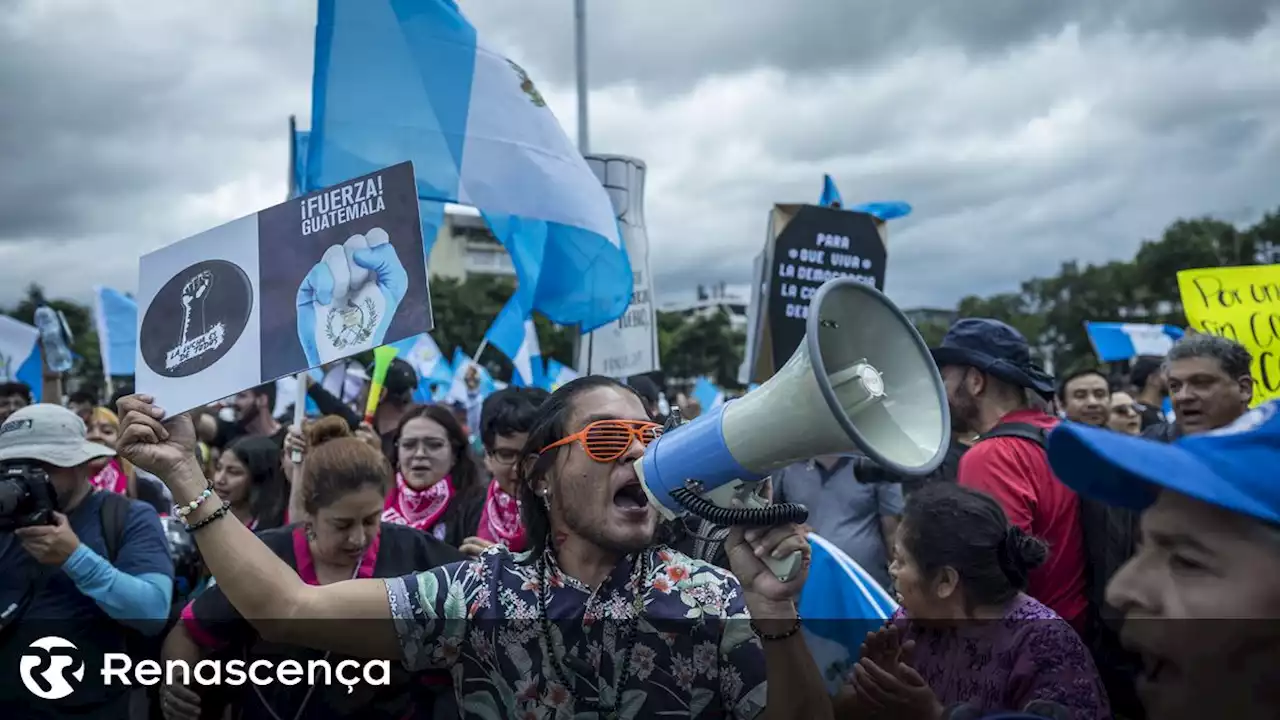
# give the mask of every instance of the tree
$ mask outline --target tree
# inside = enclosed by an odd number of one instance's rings
[[[26,296],[13,307],[3,313],[30,325],[34,325],[35,309],[44,303],[64,315],[73,338],[71,350],[76,356],[74,365],[68,376],[69,384],[74,387],[101,388],[105,386],[98,339],[90,308],[68,300],[47,300],[40,284],[32,283],[26,290]]]
[[[745,333],[733,328],[728,311],[722,308],[707,315],[700,315],[689,318],[673,313],[658,313],[659,348],[662,367],[667,377],[686,379],[706,375],[721,387],[732,388],[740,387],[736,377],[745,351]]]
[[[445,356],[451,360],[455,347],[460,347],[470,355],[474,356],[493,320],[515,291],[515,282],[510,278],[499,276],[475,275],[463,282],[453,278],[433,278],[430,286],[435,328],[431,334]],[[574,366],[573,349],[573,329],[560,326],[535,313],[534,318],[543,359],[552,358],[570,367]],[[494,349],[487,349],[478,360],[496,379],[511,379],[513,369],[510,359]]]
[[[1063,262],[1056,275],[1026,280],[1018,291],[985,297],[972,296],[962,299],[957,309],[960,317],[989,317],[1001,320],[1020,330],[1028,339],[1038,359],[1059,371],[1096,362],[1083,325],[1087,321],[1113,321],[1181,325],[1185,323],[1176,276],[1181,270],[1229,265],[1268,264],[1280,262],[1280,212],[1267,214],[1255,225],[1244,230],[1222,221],[1206,217],[1173,221],[1158,240],[1144,240],[1132,261],[1080,266],[1078,261]]]

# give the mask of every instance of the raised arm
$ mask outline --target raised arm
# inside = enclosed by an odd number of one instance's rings
[[[265,639],[281,643],[316,648],[365,658],[398,659],[402,656],[391,614],[384,580],[354,580],[320,586],[307,585],[244,525],[235,521],[218,497],[211,493],[185,519],[190,527],[201,526],[192,533],[204,560],[225,596]],[[175,503],[186,505],[201,498],[209,484],[194,457],[195,431],[188,415],[178,415],[161,424],[165,411],[153,405],[151,397],[138,395],[120,399],[121,428],[116,451],[131,462],[161,478],[173,494]],[[386,622],[345,623],[341,620],[382,620]]]

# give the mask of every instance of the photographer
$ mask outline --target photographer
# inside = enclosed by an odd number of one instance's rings
[[[0,659],[0,673],[11,680],[0,685],[0,708],[21,708],[21,717],[35,717],[128,718],[129,695],[124,685],[102,686],[97,670],[103,653],[129,653],[129,635],[155,636],[162,631],[169,615],[174,570],[160,521],[153,508],[115,493],[95,492],[90,480],[90,462],[116,454],[109,448],[85,440],[86,426],[71,410],[51,404],[37,404],[14,412],[0,428]],[[52,635],[74,643],[84,664],[83,682],[66,698],[56,701],[36,700],[18,681],[19,660],[33,640]],[[48,673],[57,675],[57,658]],[[0,716],[17,717],[2,709]]]

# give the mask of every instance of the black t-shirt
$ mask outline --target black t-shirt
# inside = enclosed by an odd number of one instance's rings
[[[186,607],[182,620],[190,636],[208,651],[207,657],[224,660],[269,660],[274,668],[287,659],[297,661],[304,670],[303,681],[293,687],[276,683],[266,686],[243,685],[200,689],[206,709],[225,702],[235,705],[243,720],[275,720],[265,703],[280,717],[292,718],[306,701],[304,718],[415,718],[454,717],[438,714],[456,708],[448,674],[440,673],[407,674],[399,662],[391,661],[391,684],[384,686],[356,685],[350,694],[342,684],[316,686],[310,697],[305,673],[309,661],[325,659],[327,653],[301,647],[265,642],[233,606],[215,583]],[[359,577],[392,578],[466,559],[459,551],[411,527],[383,523],[378,543],[365,556]],[[265,544],[309,583],[317,584],[308,546],[300,524],[258,533]],[[327,660],[331,668],[349,657],[330,654]],[[360,632],[360,621],[351,622],[351,631]]]

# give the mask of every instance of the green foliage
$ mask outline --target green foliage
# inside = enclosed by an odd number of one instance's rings
[[[1228,223],[1210,218],[1176,220],[1165,230],[1160,240],[1144,240],[1132,261],[1081,266],[1077,260],[1062,263],[1056,275],[1026,280],[1018,291],[984,297],[970,296],[961,300],[957,309],[960,317],[991,317],[1005,321],[1027,335],[1040,362],[1051,362],[1056,371],[1085,366],[1096,362],[1084,328],[1085,320],[1186,325],[1177,284],[1177,271],[1196,268],[1236,265],[1280,263],[1280,213],[1270,213],[1252,227],[1240,229]]]
[[[722,308],[707,314],[687,318],[675,313],[657,313],[658,320],[660,359],[664,373],[669,378],[691,379],[705,374],[718,385],[727,388],[738,388],[737,375],[745,350],[745,333],[732,327],[729,313]]]
[[[1094,363],[1093,352],[1083,328],[1085,320],[1185,324],[1176,278],[1179,270],[1213,266],[1280,263],[1280,212],[1266,214],[1256,225],[1242,229],[1211,217],[1174,221],[1157,240],[1144,240],[1132,261],[1082,266],[1077,260],[1063,262],[1055,274],[1029,279],[1015,292],[962,298],[957,309],[960,317],[992,317],[1006,321],[1029,337],[1038,358],[1061,371]],[[662,369],[669,379],[690,379],[705,374],[724,388],[739,388],[735,378],[745,350],[745,333],[734,328],[726,310],[691,316],[657,312],[657,327]],[[511,278],[477,275],[464,282],[446,278],[432,278],[431,295],[436,327],[432,334],[443,353],[450,359],[456,346],[473,356],[491,322],[516,288]],[[89,307],[68,301],[52,300],[48,304],[64,313],[73,334],[77,362],[71,374],[71,385],[102,388],[100,353]],[[573,367],[575,329],[557,326],[540,316],[534,316],[543,355]],[[44,301],[42,289],[33,283],[22,301],[4,313],[31,324],[36,306]],[[487,349],[480,359],[497,378],[509,379],[512,371],[511,362],[499,352]],[[917,327],[927,344],[939,344],[946,329],[942,322],[930,320]]]
[[[430,288],[435,326],[432,336],[446,357],[451,360],[455,347],[460,347],[468,354],[474,356],[489,326],[515,290],[515,282],[510,278],[498,276],[476,275],[464,282],[450,278],[432,278]],[[573,351],[574,329],[556,325],[540,315],[534,315],[543,358],[553,358],[571,368],[574,364]],[[486,349],[479,361],[498,379],[510,379],[513,365],[500,351]]]
[[[42,288],[33,282],[26,290],[26,296],[13,307],[6,309],[2,313],[33,326],[36,307],[46,303],[55,310],[62,312],[73,337],[72,351],[78,356],[70,376],[73,385],[86,387],[91,390],[104,388],[99,343],[90,308],[68,300],[46,300]]]

